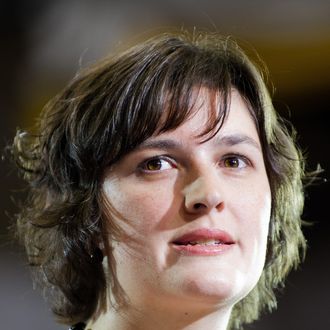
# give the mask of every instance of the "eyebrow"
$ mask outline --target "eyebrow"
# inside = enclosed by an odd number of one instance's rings
[[[135,150],[151,149],[172,150],[186,149],[185,145],[180,141],[169,139],[160,139],[158,140],[147,140],[141,143]],[[217,145],[234,146],[240,144],[246,144],[250,145],[254,147],[260,151],[260,145],[252,138],[244,134],[232,134],[213,138],[215,139],[214,143]]]
[[[141,143],[136,149],[137,150],[150,149],[156,149],[169,150],[180,149],[184,148],[183,142],[170,139],[161,139],[159,140],[147,140]]]
[[[230,134],[232,135],[227,135],[220,137],[215,137],[216,144],[223,144],[227,146],[233,146],[239,144],[247,144],[252,146],[256,148],[260,151],[260,144],[258,143],[252,138],[244,134]]]

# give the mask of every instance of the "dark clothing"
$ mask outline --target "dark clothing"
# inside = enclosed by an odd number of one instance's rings
[[[84,330],[86,326],[86,324],[81,322],[79,323],[77,323],[77,324],[70,327],[69,330]]]

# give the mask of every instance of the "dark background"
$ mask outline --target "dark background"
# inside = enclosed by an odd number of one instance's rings
[[[313,0],[285,1],[196,1],[192,0],[162,1],[72,1],[68,0],[50,1],[6,1],[0,0],[0,107],[1,151],[11,140],[17,127],[28,128],[33,126],[35,118],[47,100],[56,94],[75,73],[79,67],[105,55],[120,40],[149,28],[170,25],[214,29],[243,41],[248,48],[255,48],[268,66],[272,83],[275,87],[274,100],[275,106],[283,116],[293,122],[298,132],[299,143],[306,152],[309,170],[314,170],[319,163],[324,170],[323,177],[329,177],[330,155],[329,142],[330,54],[330,1]],[[296,330],[330,329],[330,257],[330,228],[327,209],[330,196],[329,183],[310,186],[306,192],[305,219],[313,222],[313,226],[304,228],[309,247],[305,262],[298,270],[289,276],[285,290],[279,293],[278,311],[264,316],[258,322],[246,328],[258,330]],[[9,330],[30,329],[66,329],[52,322],[49,310],[38,292],[33,290],[26,264],[21,252],[8,236],[7,228],[12,221],[5,213],[13,215],[17,210],[11,196],[20,196],[23,185],[6,161],[1,161],[0,217],[0,328]]]

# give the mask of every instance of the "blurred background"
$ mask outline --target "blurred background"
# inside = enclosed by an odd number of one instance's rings
[[[314,170],[319,163],[324,169],[323,177],[329,177],[330,155],[329,141],[330,83],[330,1],[323,0],[275,1],[246,1],[242,0],[220,1],[169,0],[165,1],[71,0],[48,1],[44,0],[0,0],[0,106],[1,152],[11,141],[17,128],[30,128],[45,103],[65,85],[81,66],[85,66],[108,53],[117,43],[138,32],[157,27],[172,26],[195,27],[211,30],[217,30],[226,35],[232,35],[251,49],[256,49],[269,68],[270,80],[274,86],[274,103],[279,112],[293,123],[298,132],[298,141],[306,153],[309,170]],[[304,228],[309,247],[305,263],[295,272],[290,275],[285,290],[278,293],[279,300],[278,311],[266,315],[246,329],[288,330],[297,329],[303,330],[330,329],[330,257],[330,223],[326,206],[330,197],[329,182],[309,187],[306,192],[306,203],[304,218],[313,222],[313,226]],[[8,236],[8,228],[17,209],[10,196],[23,196],[23,185],[7,161],[1,161],[0,217],[0,319],[2,329],[14,330],[25,329],[67,329],[54,323],[47,305],[43,301],[39,292],[33,289],[25,260],[21,252]]]

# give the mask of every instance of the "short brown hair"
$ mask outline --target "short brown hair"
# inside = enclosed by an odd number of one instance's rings
[[[152,135],[176,128],[188,118],[191,112],[190,101],[194,88],[205,87],[222,95],[219,116],[206,129],[206,133],[219,130],[228,110],[228,99],[231,89],[235,88],[245,100],[254,119],[260,139],[272,196],[272,208],[267,249],[267,260],[260,280],[248,296],[234,306],[231,318],[231,328],[238,328],[243,324],[256,320],[262,310],[275,308],[276,304],[274,289],[282,285],[289,271],[299,263],[304,253],[306,245],[301,229],[301,216],[303,205],[303,188],[304,162],[291,134],[275,112],[260,69],[246,55],[233,39],[222,37],[215,33],[177,31],[158,34],[110,57],[77,74],[64,90],[47,104],[43,112],[36,135],[18,132],[11,150],[15,160],[29,184],[29,196],[17,219],[17,232],[26,249],[30,262],[42,285],[52,297],[51,302],[53,310],[61,322],[70,324],[89,319],[104,302],[107,284],[116,291],[116,274],[113,266],[107,283],[102,264],[94,262],[91,256],[99,243],[105,238],[115,234],[115,224],[105,228],[105,215],[100,184],[103,171]]]

